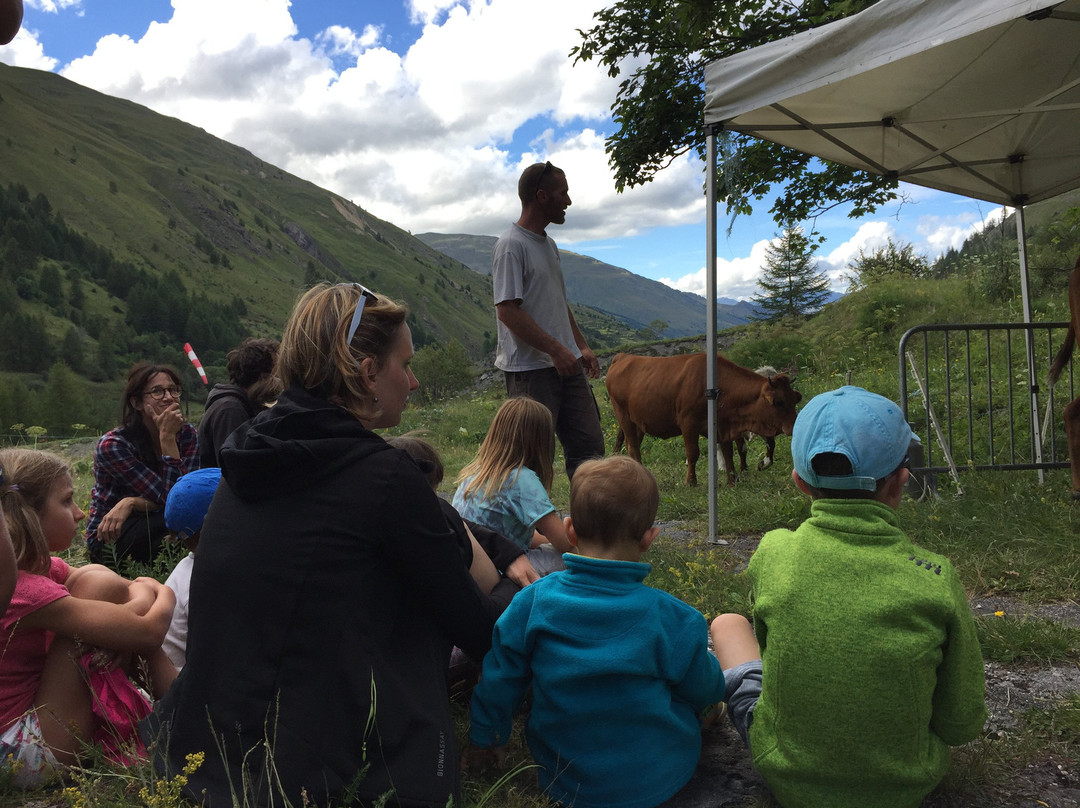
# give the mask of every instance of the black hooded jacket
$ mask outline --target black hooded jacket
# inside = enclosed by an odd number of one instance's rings
[[[186,795],[218,808],[244,802],[243,782],[253,783],[247,798],[257,804],[302,804],[302,790],[316,805],[368,804],[392,790],[394,802],[408,806],[445,806],[452,795],[459,802],[458,761],[444,675],[452,644],[479,660],[490,646],[494,610],[472,582],[436,497],[409,455],[392,448],[339,407],[292,387],[272,407],[232,433],[221,452],[223,479],[205,521],[191,579],[187,664],[145,728],[148,737],[160,733],[155,758],[159,771],[175,775],[190,752],[205,751],[205,763],[189,778]]]
[[[229,435],[241,424],[255,415],[257,410],[250,400],[244,388],[237,384],[215,384],[207,398],[204,412],[198,427],[200,446],[200,464],[202,468],[220,467],[219,453]]]

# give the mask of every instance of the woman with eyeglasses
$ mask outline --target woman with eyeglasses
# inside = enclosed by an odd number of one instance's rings
[[[95,481],[86,531],[87,548],[92,561],[115,567],[125,557],[148,563],[155,558],[168,531],[165,525],[164,508],[168,492],[180,476],[199,467],[198,437],[195,428],[185,421],[180,406],[182,388],[179,373],[170,366],[141,362],[132,367],[128,374],[121,407],[121,425],[105,434],[99,441],[95,451],[93,467]]]
[[[387,794],[393,805],[442,807],[460,803],[458,757],[446,681],[448,659],[454,644],[480,660],[490,647],[495,611],[473,582],[436,497],[419,465],[373,431],[397,425],[417,380],[410,369],[413,347],[405,307],[354,284],[316,285],[299,299],[282,336],[276,371],[285,388],[275,405],[234,430],[219,453],[223,478],[204,522],[191,579],[186,667],[144,727],[158,771],[169,778],[179,773],[190,753],[206,752],[204,763],[188,777],[184,795],[213,808],[247,805],[371,805]]]

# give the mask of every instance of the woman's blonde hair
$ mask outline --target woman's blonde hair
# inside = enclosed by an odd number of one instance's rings
[[[550,492],[553,480],[554,432],[552,417],[548,408],[529,396],[509,398],[499,408],[474,460],[463,468],[457,478],[458,483],[471,477],[462,493],[465,498],[477,493],[485,499],[493,497],[522,467],[528,468],[537,474],[546,490]]]
[[[44,574],[49,571],[51,553],[41,523],[41,516],[45,511],[50,493],[57,483],[70,475],[70,469],[65,459],[48,451],[14,448],[0,449],[0,466],[4,471],[5,482],[0,488],[0,497],[18,568],[32,573]]]
[[[285,388],[296,384],[318,397],[340,405],[359,420],[364,421],[378,414],[379,407],[363,383],[360,366],[363,359],[372,358],[376,371],[381,369],[388,358],[407,316],[407,308],[383,296],[373,293],[357,284],[323,284],[312,287],[299,298],[285,328],[277,358],[277,375]],[[361,318],[350,342],[349,331],[362,296],[364,305]]]

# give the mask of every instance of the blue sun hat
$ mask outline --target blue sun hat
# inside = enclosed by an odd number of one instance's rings
[[[813,397],[798,414],[792,434],[791,449],[795,471],[810,486],[822,489],[875,491],[878,480],[888,476],[904,461],[912,441],[922,443],[905,419],[899,406],[882,396],[854,386],[845,386]],[[845,456],[850,462],[853,470],[851,474],[840,476],[826,476],[816,473],[812,467],[813,458],[825,453],[835,453]]]
[[[208,468],[192,471],[180,477],[170,490],[167,499],[165,509],[165,519],[167,528],[175,533],[180,541],[185,541],[200,530],[221,478],[221,470],[217,468]]]

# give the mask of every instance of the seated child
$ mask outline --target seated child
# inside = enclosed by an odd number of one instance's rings
[[[784,808],[915,808],[943,777],[949,764],[949,748],[976,738],[986,721],[983,662],[965,592],[947,558],[917,548],[900,529],[896,512],[908,477],[908,446],[915,436],[895,403],[860,388],[848,386],[814,397],[798,415],[791,443],[795,485],[813,499],[809,518],[794,531],[774,530],[765,535],[749,563],[754,603],[753,619],[761,660],[746,639],[748,630],[721,616],[712,625],[714,648],[727,677],[729,714],[750,749],[756,766]]]
[[[489,757],[501,764],[516,709],[531,684],[534,696],[525,735],[548,798],[576,808],[649,808],[660,804],[680,790],[694,773],[701,751],[700,713],[723,698],[724,679],[717,661],[709,652],[703,615],[673,596],[642,584],[652,566],[638,561],[659,532],[653,525],[659,497],[655,479],[642,465],[623,455],[585,462],[574,472],[566,531],[577,552],[565,555],[566,571],[543,578],[520,592],[498,621],[472,701],[470,739],[475,748],[465,752],[464,766]]]
[[[210,467],[189,472],[181,477],[169,491],[164,512],[166,526],[189,550],[188,555],[179,562],[164,583],[176,596],[176,607],[162,648],[177,669],[182,669],[186,662],[186,652],[190,581],[194,559],[194,554],[204,520],[221,478],[220,468]]]
[[[96,743],[111,759],[126,762],[131,754],[141,752],[134,725],[151,707],[125,674],[150,677],[142,682],[159,698],[177,674],[160,648],[175,604],[171,590],[149,577],[128,581],[105,567],[94,564],[73,568],[54,554],[68,549],[85,515],[74,501],[72,481],[66,461],[51,452],[26,449],[1,449],[0,462],[5,478],[0,484],[0,500],[19,567],[14,593],[0,624],[0,759],[13,768],[16,786],[37,786],[64,766],[76,763],[86,743]]]
[[[440,497],[439,502],[450,526],[458,536],[463,558],[479,588],[498,605],[500,614],[517,591],[538,578],[522,548],[499,533],[484,526],[463,519],[450,503]],[[436,493],[444,477],[444,466],[436,450],[429,443],[411,434],[386,438],[387,443],[408,453],[418,464]]]
[[[508,399],[500,406],[474,460],[464,467],[458,477],[459,486],[453,498],[453,506],[462,517],[490,528],[506,536],[528,552],[529,559],[538,574],[544,575],[564,568],[561,555],[571,550],[562,521],[550,499],[550,491],[553,479],[554,429],[551,415],[547,408],[532,398],[522,396]]]

